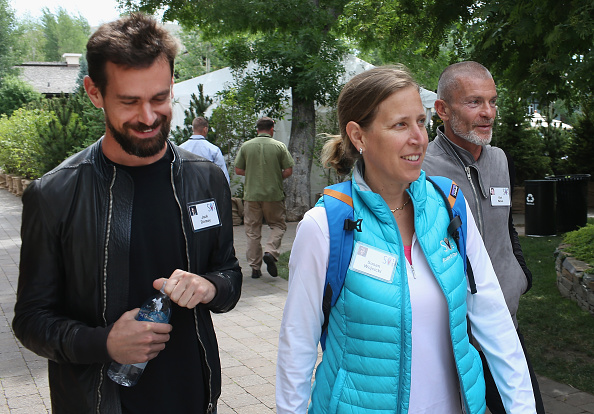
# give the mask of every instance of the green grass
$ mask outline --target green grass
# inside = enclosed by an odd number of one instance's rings
[[[288,280],[289,275],[288,264],[290,255],[290,251],[288,251],[280,254],[277,264],[278,272],[279,276],[286,280]]]
[[[557,288],[553,253],[562,240],[562,236],[537,238],[521,237],[521,243],[527,263],[533,274],[533,288],[521,298],[518,315],[519,327],[524,336],[530,358],[536,372],[541,375],[562,383],[568,384],[588,393],[594,393],[594,317],[587,312],[580,309],[576,303],[561,296]]]
[[[560,296],[556,283],[555,261],[553,253],[562,240],[562,235],[553,237],[521,237],[521,244],[529,267],[533,275],[533,288],[521,298],[518,316],[520,329],[524,336],[530,358],[536,372],[555,381],[569,385],[594,395],[594,316],[580,309],[576,303]],[[280,256],[278,264],[279,275],[288,280],[288,263],[290,252],[285,252]]]

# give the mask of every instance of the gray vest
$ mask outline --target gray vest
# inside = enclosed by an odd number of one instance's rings
[[[511,196],[510,180],[507,159],[505,153],[499,148],[488,145],[483,146],[479,159],[475,161],[473,156],[467,151],[451,142],[439,128],[438,134],[434,141],[429,143],[425,159],[422,167],[428,175],[439,175],[447,177],[455,181],[461,188],[474,217],[476,223],[484,242],[498,279],[515,326],[517,327],[516,315],[519,303],[520,296],[527,290],[528,284],[526,277],[513,252],[509,231],[508,222],[511,211],[511,206],[491,206],[490,188],[508,188]]]

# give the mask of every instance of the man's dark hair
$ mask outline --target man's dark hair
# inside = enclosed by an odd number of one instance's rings
[[[208,127],[209,125],[208,121],[203,117],[200,116],[193,119],[192,126],[193,130],[196,130],[201,129],[205,127]]]
[[[274,120],[268,117],[262,117],[257,121],[256,126],[257,131],[268,131],[274,127]]]
[[[95,31],[88,41],[86,58],[88,63],[88,74],[103,95],[107,85],[107,78],[105,70],[106,63],[109,62],[129,68],[149,68],[157,59],[164,59],[169,63],[173,77],[174,60],[178,50],[178,44],[168,31],[153,18],[141,13],[134,13],[112,22],[104,24]]]

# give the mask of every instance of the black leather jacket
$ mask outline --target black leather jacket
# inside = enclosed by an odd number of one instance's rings
[[[49,375],[53,413],[121,413],[118,386],[105,375],[111,360],[106,349],[106,338],[114,322],[127,310],[129,255],[133,190],[133,182],[128,174],[108,163],[102,152],[100,141],[65,161],[55,169],[32,183],[23,196],[22,239],[19,279],[13,326],[17,338],[28,348],[49,360]],[[217,342],[210,314],[229,311],[236,305],[241,293],[242,274],[234,252],[230,192],[225,176],[217,166],[169,143],[175,157],[171,165],[171,183],[180,208],[189,271],[204,276],[216,286],[217,292],[211,303],[195,307],[196,333],[205,364],[204,379],[210,390],[209,412],[214,411],[220,394],[221,376]],[[210,199],[216,200],[222,226],[197,232],[193,232],[186,203]]]

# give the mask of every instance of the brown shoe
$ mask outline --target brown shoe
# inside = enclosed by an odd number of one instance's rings
[[[252,275],[251,277],[255,279],[261,277],[262,273],[260,270],[256,269],[252,269]]]

